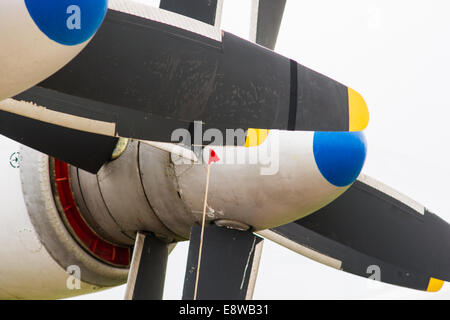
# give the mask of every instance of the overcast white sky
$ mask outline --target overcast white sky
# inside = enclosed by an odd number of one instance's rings
[[[448,17],[450,6],[449,0],[313,0],[288,0],[285,14],[276,51],[330,77],[342,82],[360,92],[367,101],[370,112],[370,125],[366,131],[369,153],[363,172],[389,185],[423,204],[433,212],[450,222],[450,204],[448,200],[450,173],[450,135],[449,126],[450,104],[449,94],[450,56],[450,21]],[[377,283],[332,269],[291,252],[269,241],[265,241],[254,299],[344,299],[348,298],[363,299],[420,298],[431,299],[450,298],[450,285],[446,283],[440,293],[430,294]],[[225,0],[222,28],[246,38],[249,30],[250,0]],[[181,299],[188,243],[178,245],[170,257],[167,273],[165,299]],[[123,299],[124,285],[104,292],[82,297],[84,299]]]

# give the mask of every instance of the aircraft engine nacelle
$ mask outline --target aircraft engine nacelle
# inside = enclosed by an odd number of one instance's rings
[[[243,228],[248,227],[256,231],[275,227],[296,220],[316,211],[334,200],[347,190],[360,173],[366,154],[366,142],[362,133],[293,132],[272,130],[268,135],[261,135],[253,147],[249,142],[248,147],[212,146],[220,160],[211,167],[206,221],[230,227]],[[186,158],[143,143],[130,141],[126,149],[119,158],[104,165],[96,175],[76,168],[70,168],[70,178],[75,199],[85,220],[104,238],[113,242],[126,244],[137,231],[148,231],[171,241],[189,239],[191,226],[201,224],[208,158],[210,147],[200,149],[204,162],[194,162]]]
[[[150,232],[170,243],[189,239],[191,227],[201,222],[209,151],[213,148],[220,160],[212,165],[207,206],[207,222],[233,228],[250,229],[257,231],[275,227],[301,218],[322,208],[346,191],[359,174],[365,160],[366,144],[362,133],[345,132],[341,133],[288,132],[275,130],[256,139],[257,143],[246,143],[247,147],[216,146],[200,149],[204,162],[187,160],[184,155],[130,140],[116,159],[105,164],[97,174],[92,174],[29,148],[4,139],[0,151],[1,158],[7,160],[0,163],[0,196],[4,205],[0,219],[0,298],[60,298],[78,295],[124,283],[127,278],[132,248],[138,231]],[[80,287],[76,289],[74,275],[78,276]]]
[[[22,92],[50,76],[72,60],[84,48],[100,26],[106,14],[107,8],[107,0],[21,0],[2,0],[0,6],[0,100],[6,99]]]
[[[21,148],[19,144],[3,138],[0,142],[0,198],[2,204],[0,218],[0,299],[52,299],[69,297],[94,292],[104,288],[126,283],[131,248],[124,246],[118,246],[100,239],[74,212],[70,215],[62,215],[71,209],[62,177],[57,186],[52,182],[48,156],[27,148]],[[85,245],[86,241],[92,242],[90,247]]]

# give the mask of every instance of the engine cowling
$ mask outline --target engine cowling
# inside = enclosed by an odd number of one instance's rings
[[[206,221],[226,226],[248,228],[257,231],[278,226],[301,218],[323,207],[345,192],[359,174],[364,162],[366,150],[364,136],[360,133],[327,133],[272,131],[258,145],[245,147],[219,146],[212,147],[221,159],[211,170]],[[86,220],[105,238],[118,243],[130,244],[130,239],[137,230],[152,232],[168,241],[188,240],[192,226],[201,223],[208,157],[210,146],[200,151],[204,163],[196,163],[158,148],[134,141],[130,141],[127,148],[119,158],[104,165],[96,175],[77,169],[71,171],[74,195]]]
[[[127,279],[130,248],[107,243],[117,249],[116,255],[123,254],[122,261],[118,260],[114,263],[96,255],[93,247],[88,248],[75,236],[70,223],[64,220],[61,210],[57,208],[63,203],[58,199],[63,193],[59,194],[51,182],[63,177],[58,178],[50,171],[51,165],[47,156],[6,139],[1,138],[0,158],[5,160],[0,162],[0,196],[4,205],[0,217],[0,298],[5,299],[52,299],[69,297],[93,292],[124,283]]]

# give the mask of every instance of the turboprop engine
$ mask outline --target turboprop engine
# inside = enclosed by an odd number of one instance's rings
[[[1,243],[0,256],[5,257],[0,264],[0,274],[7,275],[0,278],[0,298],[59,298],[91,292],[126,282],[134,242],[138,231],[150,232],[169,244],[189,239],[192,226],[201,224],[205,182],[205,169],[207,165],[200,157],[196,162],[134,140],[122,144],[119,158],[104,165],[96,175],[71,166],[64,162],[4,139],[1,150],[4,158],[10,159],[9,163],[2,162],[0,170],[6,173],[7,179],[1,179],[1,196],[8,205],[2,215],[0,239]],[[258,231],[278,226],[305,216],[321,208],[341,195],[358,176],[364,162],[366,146],[364,136],[359,133],[342,133],[347,141],[338,147],[326,133],[270,131],[268,135],[258,141],[257,146],[237,147],[214,146],[203,149],[203,157],[213,147],[220,160],[212,169],[207,215],[207,222],[231,228]],[[336,148],[341,148],[341,153],[356,159],[352,166],[335,155]],[[73,290],[78,275],[80,290]],[[329,173],[334,170],[341,173],[340,178]]]
[[[0,298],[60,298],[82,294],[128,282],[124,299],[162,299],[169,251],[176,242],[190,239],[182,299],[252,299],[264,239],[271,239],[282,246],[338,270],[408,288],[436,292],[450,279],[450,225],[410,198],[360,172],[366,157],[366,143],[362,132],[370,122],[367,105],[359,93],[345,85],[273,51],[286,1],[253,1],[250,42],[220,29],[223,0],[177,0],[161,0],[158,9],[140,0],[110,0],[104,24],[107,0],[3,0],[0,7],[0,134],[29,147],[21,147],[1,137],[0,164],[0,198],[4,204],[0,218]],[[91,39],[101,23],[102,27],[87,48],[63,68]]]

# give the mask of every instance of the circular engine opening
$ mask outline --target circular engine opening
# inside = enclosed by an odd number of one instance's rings
[[[62,217],[64,222],[73,236],[82,247],[92,255],[98,259],[109,264],[119,267],[130,267],[131,248],[119,246],[106,241],[99,237],[87,224],[77,206],[74,198],[70,181],[69,170],[69,165],[62,161],[51,158],[50,167],[52,186],[54,193],[55,202]]]

